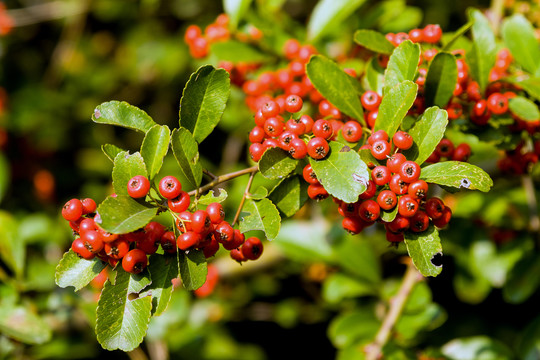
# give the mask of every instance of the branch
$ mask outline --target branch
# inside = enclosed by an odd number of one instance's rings
[[[531,175],[528,174],[521,177],[523,187],[525,191],[529,210],[529,230],[532,234],[536,234],[538,242],[540,241],[540,237],[539,233],[540,229],[540,217],[538,211],[538,201],[536,196],[535,187]]]
[[[209,183],[187,193],[191,196],[193,196],[199,193],[203,193],[222,183],[243,175],[248,174],[256,173],[258,170],[258,165],[255,166],[226,174],[217,177]]]
[[[423,276],[418,271],[410,261],[409,261],[400,287],[398,292],[390,301],[390,307],[377,334],[376,334],[374,342],[366,346],[366,360],[375,360],[380,358],[382,349],[389,339],[393,328],[399,319],[407,301],[415,284],[422,280]]]
[[[255,174],[255,172],[252,172],[247,185],[240,203],[231,226],[234,226],[238,220],[242,209],[246,199],[249,194],[250,190]]]

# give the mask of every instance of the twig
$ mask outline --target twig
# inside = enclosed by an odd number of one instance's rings
[[[540,217],[538,211],[538,201],[536,195],[534,184],[531,176],[527,174],[521,177],[523,187],[525,191],[529,210],[529,229],[531,233],[536,234],[538,242],[540,241],[540,237],[539,233],[540,229]]]
[[[12,9],[8,10],[8,16],[14,20],[14,26],[17,27],[26,26],[42,22],[65,18],[78,15],[82,13],[86,12],[87,8],[86,4],[81,4],[77,2],[54,1],[33,5],[18,9]]]
[[[148,357],[140,347],[138,347],[133,350],[126,353],[130,359],[131,360],[148,360]]]
[[[422,275],[418,271],[411,262],[409,262],[400,287],[398,293],[390,301],[390,307],[375,337],[374,342],[366,346],[366,360],[375,360],[380,358],[382,349],[389,339],[393,328],[401,315],[410,294],[415,284],[423,279]]]
[[[258,167],[256,164],[255,166],[226,174],[218,176],[212,181],[209,183],[187,193],[191,196],[197,195],[195,194],[199,193],[203,193],[222,183],[243,175],[248,174],[255,173],[258,171]]]
[[[496,35],[499,31],[499,28],[503,17],[504,9],[504,0],[492,0],[491,3],[490,7],[486,15],[487,15],[490,20],[494,32]]]
[[[242,209],[246,199],[249,194],[250,189],[256,172],[252,172],[250,177],[242,198],[236,213],[233,221],[230,226],[234,226],[238,220]]]

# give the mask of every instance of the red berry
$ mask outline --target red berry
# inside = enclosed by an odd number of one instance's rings
[[[231,258],[239,263],[240,263],[247,260],[240,249],[238,248],[233,248],[235,249],[231,249],[230,254]]]
[[[452,160],[466,162],[469,158],[471,154],[471,147],[466,143],[460,143],[455,149],[452,158]]]
[[[368,137],[368,143],[371,145],[373,145],[373,143],[379,140],[383,140],[388,142],[389,138],[388,134],[383,130],[379,130],[374,132]]]
[[[286,122],[285,127],[286,132],[288,131],[298,136],[302,135],[306,132],[306,128],[304,123],[302,123],[299,119],[295,119],[291,118]]]
[[[62,209],[62,215],[65,220],[70,221],[75,221],[79,219],[82,215],[83,213],[83,206],[80,200],[78,199],[72,199],[65,203],[65,204]]]
[[[305,125],[305,133],[308,133],[312,131],[312,129],[314,122],[312,118],[308,115],[305,114],[301,116],[299,120],[301,122]]]
[[[333,128],[330,122],[330,121],[324,119],[320,119],[316,121],[315,121],[313,125],[312,130],[313,134],[317,137],[320,137],[325,139],[329,139],[332,137],[333,133]]]
[[[87,260],[89,260],[93,259],[96,255],[96,254],[90,251],[85,245],[82,239],[80,238],[76,238],[72,243],[71,249],[72,247],[72,249],[78,256]]]
[[[310,157],[314,159],[323,159],[328,153],[329,149],[329,145],[327,141],[323,138],[321,137],[315,137],[311,139],[310,140],[307,145],[307,151]]]
[[[159,240],[162,248],[166,253],[175,253],[177,248],[177,240],[175,236],[173,231],[166,231],[161,237]]]
[[[423,32],[423,36],[424,42],[431,43],[438,43],[442,36],[442,30],[439,25],[435,24],[429,24],[424,27]]]
[[[291,113],[295,113],[301,110],[303,105],[303,101],[302,98],[297,95],[289,95],[285,100],[285,109],[286,111]],[[303,66],[302,64],[302,68],[303,70]]]
[[[213,202],[207,206],[206,211],[207,212],[210,219],[213,224],[218,224],[224,220],[225,216],[225,211],[223,207],[220,203],[216,202]]]
[[[394,192],[397,195],[402,195],[407,194],[409,184],[402,179],[400,174],[398,173],[397,173],[391,176],[393,177],[390,179],[389,186],[390,190]]]
[[[406,157],[401,153],[395,153],[389,157],[386,163],[387,168],[393,173],[399,173],[399,170],[401,166],[402,163],[406,161]]]
[[[410,230],[414,232],[422,232],[426,230],[428,228],[429,224],[429,218],[427,214],[423,211],[422,210],[418,210],[411,218],[410,216]]]
[[[447,206],[445,206],[440,217],[436,219],[433,219],[432,221],[434,225],[435,226],[439,228],[444,228],[450,221],[452,216],[452,212],[450,208]]]
[[[168,206],[171,211],[178,213],[185,211],[189,208],[190,202],[190,197],[188,193],[183,191],[181,191],[179,195],[176,198],[172,199],[168,199]]]
[[[391,146],[389,142],[384,140],[376,140],[378,141],[374,141],[371,147],[370,151],[374,158],[378,160],[382,160],[386,159],[389,155],[391,150]]]
[[[184,251],[195,247],[199,244],[201,240],[201,236],[200,233],[198,233],[191,231],[189,231],[179,235],[177,239],[177,245],[179,249]]]
[[[395,233],[402,233],[409,229],[410,223],[410,218],[402,216],[402,215],[398,213],[392,222],[386,223],[387,230],[388,229]]]
[[[414,215],[418,210],[418,206],[419,208],[418,202],[409,195],[404,195],[399,198],[398,205],[398,213],[405,217],[410,217]]]
[[[500,93],[493,93],[488,97],[487,102],[488,109],[494,114],[496,115],[500,115],[506,113],[508,110],[508,98],[502,94]]]
[[[398,243],[404,241],[404,235],[401,233],[395,233],[390,231],[386,231],[386,240],[393,243]]]
[[[444,203],[441,199],[436,197],[432,197],[427,200],[424,206],[425,210],[427,214],[431,219],[435,220],[441,217],[445,208],[445,204]]]
[[[81,235],[87,231],[96,231],[97,229],[97,227],[93,218],[82,218],[81,222],[80,222],[78,227],[78,231]]]
[[[147,256],[145,252],[139,249],[133,249],[128,252],[122,259],[122,266],[125,271],[130,273],[137,274],[143,271],[147,267],[148,261]]]
[[[162,196],[167,199],[173,199],[179,196],[182,190],[181,182],[174,176],[169,175],[162,178],[159,184],[159,191]]]
[[[414,182],[409,184],[408,189],[408,194],[414,199],[419,200],[423,198],[427,195],[428,189],[428,184],[423,180],[418,180]]]
[[[178,230],[181,232],[191,231],[192,229],[192,213],[188,211],[184,211],[178,215],[175,223]]]
[[[362,126],[358,122],[353,120],[349,120],[342,126],[341,130],[343,138],[348,142],[355,143],[359,141],[361,139],[363,132]]]
[[[293,138],[291,142],[289,152],[294,159],[303,159],[307,154],[307,146],[305,142],[301,139],[299,138]]]
[[[105,243],[104,250],[108,257],[113,259],[118,260],[122,258],[126,255],[129,250],[129,243],[126,239],[122,237],[118,237],[114,242]]]
[[[104,247],[104,244],[96,230],[88,230],[81,234],[81,241],[82,239],[84,245],[89,251],[93,253],[97,253],[101,251]]]
[[[343,229],[344,229],[351,234],[357,234],[361,232],[364,228],[364,223],[361,219],[356,216],[345,216],[342,221],[342,225]]]
[[[437,146],[435,150],[437,154],[441,157],[452,158],[454,150],[454,145],[453,143],[450,139],[444,138],[442,139],[441,139]]]
[[[234,230],[230,224],[226,221],[223,221],[218,224],[217,224],[215,229],[214,232],[214,236],[218,242],[223,243],[223,244],[228,242],[233,241],[234,235]]]
[[[382,99],[380,95],[376,92],[371,90],[368,90],[362,94],[361,99],[362,106],[367,110],[370,111],[378,109]]]
[[[377,186],[374,181],[370,180],[369,181],[365,191],[361,194],[360,194],[359,198],[363,200],[369,199],[373,197],[376,193],[377,189]]]
[[[393,140],[394,145],[398,148],[402,150],[406,150],[410,148],[413,144],[413,139],[407,132],[403,131],[397,131],[394,135],[392,140]]]
[[[256,237],[250,237],[245,240],[245,241],[241,248],[241,251],[245,259],[251,260],[255,260],[259,258],[262,254],[263,250],[263,245],[260,239]]]
[[[254,143],[250,145],[249,150],[250,156],[253,161],[258,162],[264,153],[266,149],[265,145],[258,143]]]
[[[373,182],[378,186],[382,186],[390,182],[392,176],[390,172],[387,167],[383,165],[379,165],[374,168],[371,173]]]
[[[205,257],[207,259],[215,255],[219,249],[219,243],[213,236],[209,239],[211,240],[205,244],[202,248],[203,253]]]
[[[308,164],[303,168],[303,172],[302,174],[305,181],[310,184],[319,184],[317,177],[310,164]]]
[[[377,197],[377,202],[382,210],[390,210],[394,208],[396,206],[397,202],[397,197],[395,193],[390,190],[382,190]]]
[[[360,204],[358,208],[358,215],[359,215],[361,219],[367,222],[372,222],[378,219],[380,214],[380,207],[376,201],[372,200],[366,200],[361,203]]]
[[[297,39],[289,39],[285,42],[284,47],[284,53],[286,58],[290,60],[294,59],[294,58],[298,57],[298,56],[301,46]]]
[[[266,134],[263,128],[257,125],[253,127],[249,135],[249,141],[252,143],[261,143],[266,135]]]
[[[127,189],[128,195],[134,198],[143,198],[147,195],[150,188],[150,183],[148,179],[144,176],[140,175],[136,175],[129,180],[127,185]]]
[[[212,223],[210,218],[208,214],[205,210],[196,210],[192,215],[191,219],[191,223],[192,231],[200,234],[204,234],[207,233],[210,228]]]
[[[94,213],[96,210],[97,205],[96,204],[94,200],[90,198],[86,198],[81,200],[82,208],[83,211],[82,212],[83,215]]]
[[[153,236],[148,235],[141,238],[137,241],[136,242],[136,248],[141,250],[146,254],[150,255],[155,253],[158,249],[158,240],[160,239]]]
[[[415,43],[422,42],[424,41],[422,29],[413,29],[409,31],[408,35],[410,40]]]
[[[399,173],[401,177],[405,182],[410,183],[414,182],[415,181],[419,178],[421,170],[420,166],[415,162],[413,161],[406,161],[401,165]]]
[[[284,129],[284,125],[280,118],[278,117],[269,117],[265,122],[263,127],[266,134],[270,137],[276,137],[283,133]]]
[[[307,190],[308,196],[312,199],[317,201],[321,201],[327,198],[329,195],[325,188],[320,184],[310,184]]]
[[[261,109],[263,116],[267,119],[278,116],[281,111],[280,107],[278,103],[272,100],[271,100],[264,103]]]

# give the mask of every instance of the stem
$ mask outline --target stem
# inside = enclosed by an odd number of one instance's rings
[[[217,177],[209,183],[196,189],[189,192],[188,195],[193,196],[199,193],[203,193],[211,189],[215,186],[219,184],[230,180],[243,175],[248,174],[256,173],[258,170],[258,165],[255,166],[226,174]]]
[[[400,287],[398,292],[390,301],[390,307],[385,317],[381,326],[376,334],[374,342],[366,346],[366,360],[373,360],[378,359],[381,355],[382,349],[389,339],[393,328],[399,319],[402,313],[409,296],[416,283],[423,279],[422,275],[421,275],[411,262],[409,262]]]
[[[218,177],[209,171],[205,169],[203,169],[203,174],[207,175],[209,177],[213,180],[214,180]]]
[[[148,360],[148,357],[140,347],[138,347],[133,350],[126,353],[130,359],[131,360]]]
[[[495,34],[498,34],[499,30],[500,24],[502,20],[504,9],[504,0],[492,0],[491,3],[489,10],[487,15],[490,20],[493,30]]]
[[[234,226],[238,220],[239,217],[244,204],[246,199],[249,194],[250,189],[256,172],[252,172],[254,173],[251,173],[250,177],[239,206],[236,213],[233,221],[230,226]]]
[[[540,229],[540,217],[538,211],[538,202],[533,181],[531,175],[525,175],[521,177],[522,183],[526,194],[527,202],[529,210],[529,229],[531,233],[536,234],[537,240],[540,243],[540,237],[539,233]]]

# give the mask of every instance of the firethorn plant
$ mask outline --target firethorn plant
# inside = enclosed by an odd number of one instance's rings
[[[451,46],[470,29],[474,40],[493,41],[487,20],[479,11],[471,11],[471,23],[448,39],[443,37],[442,29],[436,24],[396,34],[364,29],[356,32],[353,45],[363,53],[369,66],[364,69],[344,68],[312,43],[292,38],[283,41],[273,66],[263,65],[261,59],[233,62],[212,45],[233,43],[238,47],[263,43],[265,34],[255,32],[247,37],[231,26],[227,15],[221,15],[204,30],[192,24],[184,35],[192,57],[210,62],[197,69],[186,84],[180,102],[179,125],[171,131],[167,125],[159,125],[145,111],[121,101],[106,102],[94,108],[93,122],[125,127],[145,134],[139,151],[130,152],[111,144],[102,145],[103,153],[113,162],[112,183],[114,192],[98,205],[91,199],[69,199],[60,212],[74,232],[72,245],[59,264],[56,282],[61,286],[84,287],[105,268],[114,269],[114,281],[106,281],[98,303],[96,329],[98,340],[105,349],[131,350],[143,340],[150,317],[163,313],[172,293],[171,281],[179,277],[184,288],[200,296],[209,296],[219,277],[211,263],[218,253],[228,252],[231,260],[241,264],[264,257],[264,242],[277,238],[282,220],[296,214],[307,202],[313,206],[329,198],[344,230],[353,235],[364,233],[367,228],[383,230],[389,246],[405,248],[415,271],[426,277],[439,275],[443,268],[433,260],[443,252],[439,231],[451,225],[452,207],[444,201],[444,194],[464,190],[489,191],[493,183],[488,173],[468,161],[474,154],[469,140],[452,138],[450,130],[457,127],[477,137],[497,138],[493,131],[510,130],[520,136],[517,145],[509,148],[499,163],[501,171],[524,173],[537,159],[540,148],[538,136],[540,114],[529,96],[539,96],[528,82],[518,79],[533,66],[513,55],[516,50],[503,47],[485,55]],[[218,176],[203,168],[197,151],[218,124],[225,109],[231,86],[243,92],[251,116],[246,157],[250,167]],[[224,213],[227,191],[219,186],[242,175],[250,179],[235,214]],[[137,329],[131,339],[119,341],[124,325],[115,318],[133,312]],[[162,174],[162,163],[170,152],[179,166],[174,173]],[[137,299],[118,302],[119,312],[106,308],[113,298],[127,299],[137,293]],[[272,185],[252,190],[253,180],[259,177]],[[340,59],[353,58],[354,52],[340,55]],[[211,55],[220,61],[212,65]]]

